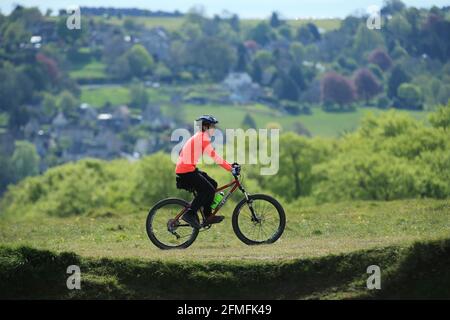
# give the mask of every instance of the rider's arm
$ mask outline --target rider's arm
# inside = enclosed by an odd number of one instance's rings
[[[202,145],[203,153],[205,153],[212,158],[215,162],[217,164],[224,168],[225,170],[230,171],[232,170],[232,166],[225,160],[217,154],[217,153],[214,149],[209,139],[210,138],[204,137]]]

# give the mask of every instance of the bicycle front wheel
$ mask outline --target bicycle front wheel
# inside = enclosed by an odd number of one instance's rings
[[[249,202],[245,199],[241,200],[236,207],[233,213],[232,220],[233,229],[238,238],[243,242],[248,245],[268,244],[273,243],[279,239],[284,231],[286,222],[285,212],[280,203],[275,199],[267,195],[261,194],[249,195]]]
[[[186,208],[189,204],[187,201],[175,198],[170,198],[159,201],[149,212],[146,222],[146,228],[148,236],[152,243],[159,248],[164,250],[171,249],[184,249],[190,246],[198,236],[199,230],[191,227],[190,225],[181,220],[175,220],[175,217]]]

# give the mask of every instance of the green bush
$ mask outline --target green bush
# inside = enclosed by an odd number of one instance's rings
[[[448,106],[441,108],[429,118],[433,126],[428,126],[403,113],[390,111],[376,117],[372,115],[365,118],[357,131],[344,135],[338,139],[305,138],[294,133],[287,133],[280,136],[279,170],[275,175],[261,176],[261,165],[246,165],[243,170],[245,178],[244,183],[250,193],[262,192],[271,194],[282,200],[290,202],[305,198],[318,202],[349,200],[353,199],[382,200],[429,197],[436,198],[448,198],[450,194],[450,136],[448,128]],[[0,203],[2,213],[9,215],[47,215],[64,216],[94,213],[103,210],[122,212],[134,212],[147,209],[162,198],[173,196],[188,198],[192,197],[184,191],[176,190],[174,166],[168,154],[158,153],[134,162],[123,160],[106,161],[87,159],[53,168],[41,176],[29,177],[8,189]],[[216,165],[200,165],[221,185],[230,182],[230,174]]]
[[[406,109],[423,109],[423,97],[422,92],[419,87],[413,84],[409,83],[404,83],[399,86],[397,90],[397,95],[398,99],[395,107]]]

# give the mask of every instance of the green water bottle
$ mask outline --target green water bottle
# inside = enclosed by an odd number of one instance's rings
[[[218,193],[216,193],[214,199],[212,203],[211,208],[212,209],[214,210],[219,205],[222,200],[224,196],[224,193],[222,192]]]

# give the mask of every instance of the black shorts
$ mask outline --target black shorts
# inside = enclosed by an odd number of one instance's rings
[[[178,174],[176,176],[176,185],[178,189],[183,189],[191,192],[195,190],[196,191],[211,190],[213,193],[217,187],[217,182],[213,179],[205,172],[201,171],[196,168],[194,171],[186,173]]]

